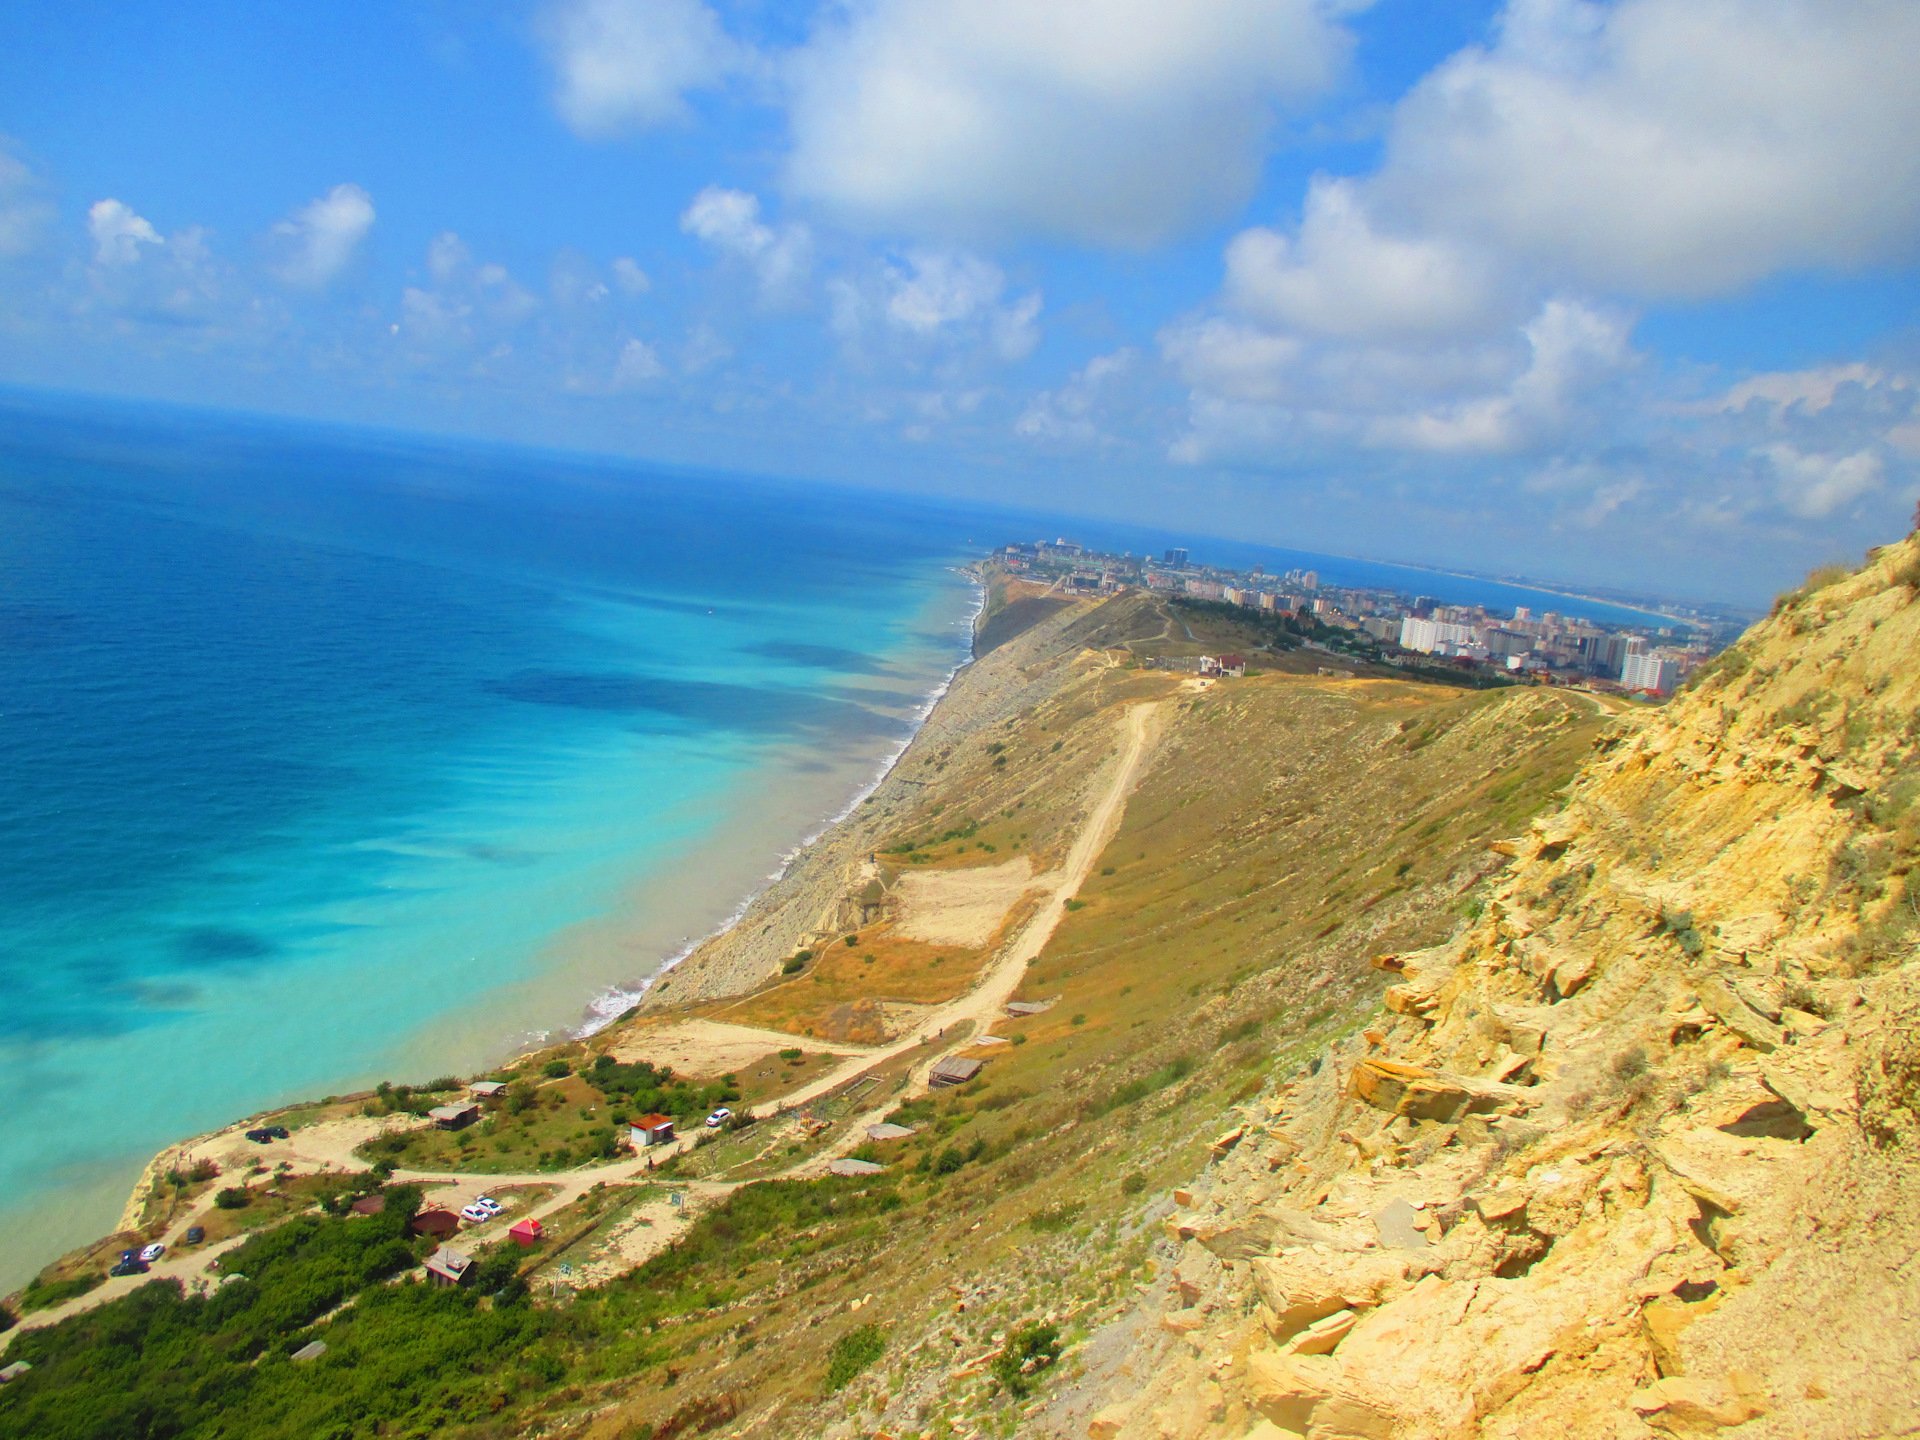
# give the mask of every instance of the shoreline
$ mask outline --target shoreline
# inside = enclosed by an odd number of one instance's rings
[[[987,606],[987,581],[978,563],[956,568],[974,589],[972,609],[964,621],[969,637],[968,650],[913,710],[908,732],[844,805],[788,849],[754,889],[741,899],[719,923],[661,961],[652,973],[628,987],[610,986],[587,1003],[583,1022],[565,1035],[565,1040],[583,1040],[603,1031],[640,1008],[661,980],[705,946],[726,935],[746,919],[763,896],[791,874],[808,853],[850,819],[884,785],[913,746],[962,672],[976,662],[979,628]],[[519,1054],[557,1042],[551,1039],[515,1052]]]
[[[595,1035],[636,1008],[647,994],[686,958],[729,930],[816,845],[858,811],[907,753],[959,674],[974,662],[974,641],[988,598],[981,564],[957,558],[943,568],[947,576],[964,580],[972,593],[963,599],[943,584],[929,596],[930,636],[965,628],[965,638],[928,646],[928,657],[943,655],[939,664],[922,672],[919,684],[872,692],[869,699],[905,725],[905,733],[862,764],[842,764],[838,785],[795,789],[780,828],[787,828],[806,805],[828,801],[802,821],[801,839],[776,849],[775,862],[735,893],[718,922],[673,947],[664,935],[637,936],[640,946],[656,946],[632,967],[639,980],[607,981],[610,957],[633,945],[647,896],[648,875],[631,880],[603,914],[551,936],[524,977],[483,996],[465,995],[420,1026],[398,1052],[420,1051],[418,1062],[381,1069],[396,1078],[411,1071],[481,1073],[537,1051]],[[375,1075],[368,1073],[267,1094],[244,1116],[237,1108],[217,1122],[101,1167],[108,1173],[90,1182],[85,1209],[101,1208],[87,1233],[30,1219],[51,1204],[57,1211],[71,1208],[63,1186],[52,1187],[14,1212],[49,1245],[24,1244],[19,1265],[8,1264],[3,1290],[11,1291],[73,1248],[96,1242],[105,1227],[138,1215],[151,1181],[182,1151],[325,1094],[340,1096],[369,1092]],[[744,812],[717,830],[708,842],[736,852],[751,842],[756,822]],[[668,873],[650,877],[658,894],[681,895]],[[708,856],[691,851],[682,864],[700,867]],[[656,919],[655,931],[673,931]]]

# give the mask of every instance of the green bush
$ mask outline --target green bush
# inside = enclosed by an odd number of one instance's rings
[[[879,1359],[885,1348],[885,1338],[880,1326],[869,1324],[853,1329],[836,1341],[830,1353],[825,1388],[827,1395],[838,1392]]]
[[[554,1079],[564,1078],[572,1073],[572,1065],[564,1059],[555,1059],[546,1063],[542,1068],[542,1072],[547,1078]]]
[[[214,1202],[217,1207],[224,1210],[237,1210],[250,1206],[251,1196],[248,1190],[243,1187],[226,1187],[216,1193]]]
[[[1041,1374],[1057,1362],[1061,1348],[1057,1325],[1050,1323],[1031,1323],[1021,1327],[1011,1335],[1001,1354],[993,1363],[993,1373],[1004,1389],[1017,1398],[1026,1398],[1036,1388]]]

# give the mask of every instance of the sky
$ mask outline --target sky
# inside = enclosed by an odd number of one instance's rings
[[[1745,604],[1908,531],[1920,493],[1920,5],[1908,0],[749,0],[405,0],[357,6],[245,6],[199,0],[13,0],[0,10],[0,382],[619,454],[652,462],[948,494],[1303,548]]]

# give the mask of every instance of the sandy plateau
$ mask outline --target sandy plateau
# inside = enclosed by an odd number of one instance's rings
[[[895,891],[898,914],[896,929],[903,937],[938,944],[978,948],[987,945],[1020,898],[1034,885],[1032,866],[1024,855],[997,865],[961,869],[912,872],[902,876]]]

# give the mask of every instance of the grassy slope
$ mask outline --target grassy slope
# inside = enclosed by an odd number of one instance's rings
[[[688,1309],[661,1329],[678,1378],[669,1392],[650,1377],[607,1387],[612,1408],[568,1433],[616,1437],[667,1424],[693,1400],[723,1395],[763,1423],[741,1433],[827,1433],[845,1415],[904,1433],[942,1434],[964,1420],[1015,1433],[1019,1410],[981,1373],[952,1380],[1011,1326],[1042,1316],[1067,1319],[1070,1338],[1113,1313],[1141,1275],[1163,1186],[1199,1164],[1227,1109],[1371,1014],[1378,994],[1370,954],[1431,941],[1455,925],[1463,892],[1493,860],[1485,841],[1518,831],[1573,771],[1600,722],[1586,704],[1547,694],[1476,695],[1392,682],[1331,682],[1275,676],[1185,699],[1097,877],[1047,949],[1024,993],[1059,1001],[1047,1014],[996,1028],[1023,1041],[998,1052],[979,1083],[914,1103],[906,1116],[921,1132],[874,1153],[891,1167],[879,1189],[903,1202],[879,1226],[862,1217],[812,1236],[815,1254],[790,1256],[782,1233],[731,1256],[730,1303],[717,1314]],[[1009,750],[1038,770],[1058,757],[1071,774],[1111,743],[1113,708],[1124,699],[1173,693],[1162,680],[1082,665],[1053,705],[1008,736]],[[889,1338],[879,1363],[830,1400],[822,1398],[835,1342],[876,1322]],[[955,793],[978,796],[998,778],[975,761],[955,779]]]
[[[959,1421],[1014,1434],[1019,1410],[974,1362],[1011,1326],[1043,1315],[1064,1321],[1069,1342],[1117,1312],[1142,1272],[1166,1185],[1193,1172],[1229,1109],[1369,1016],[1378,998],[1370,954],[1429,941],[1455,924],[1464,891],[1492,860],[1485,841],[1515,832],[1572,772],[1600,722],[1585,703],[1531,691],[1481,695],[1390,681],[1334,681],[1279,675],[1225,684],[1201,695],[1100,658],[1100,649],[1151,636],[1165,618],[1152,604],[1128,598],[1079,619],[1051,659],[1052,697],[1016,721],[951,747],[901,836],[932,864],[994,863],[1021,847],[1045,867],[1072,841],[1081,795],[1116,749],[1119,707],[1144,698],[1169,700],[1168,730],[1097,873],[1037,964],[1024,993],[1059,1000],[1046,1015],[997,1027],[1020,1042],[1000,1049],[979,1083],[912,1103],[918,1134],[883,1151],[885,1177],[753,1187],[689,1228],[686,1241],[626,1278],[573,1299],[498,1382],[444,1381],[444,1393],[392,1396],[391,1434],[424,1422],[441,1434],[627,1437],[682,1433],[737,1412],[738,1434],[947,1433]],[[837,1344],[842,1380],[867,1324],[885,1336],[880,1357],[829,1400],[824,1391]],[[324,1374],[280,1374],[285,1414],[298,1414],[300,1383],[324,1399]],[[383,1309],[341,1316],[376,1348]],[[62,1345],[58,1330],[22,1338],[49,1355]]]

